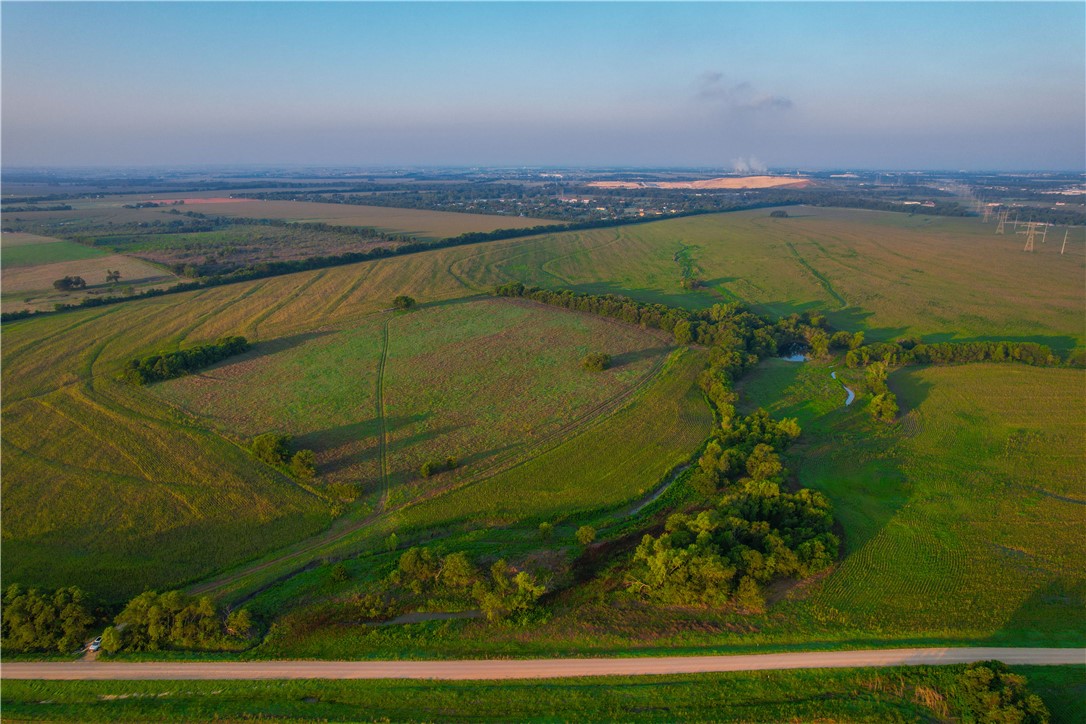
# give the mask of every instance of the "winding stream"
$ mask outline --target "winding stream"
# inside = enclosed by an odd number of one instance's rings
[[[850,388],[841,383],[843,387],[847,393],[847,398],[845,402],[845,406],[849,406],[855,399],[855,395],[854,391]],[[831,378],[837,379],[835,370],[831,374]]]
[[[779,358],[788,362],[806,362],[808,358],[805,354],[799,353]],[[856,396],[853,390],[842,383],[841,384],[847,395],[845,406],[851,405]],[[837,380],[836,372],[832,371],[830,375],[832,379]]]

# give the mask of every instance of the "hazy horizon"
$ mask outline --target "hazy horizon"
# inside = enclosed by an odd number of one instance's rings
[[[476,167],[747,168],[1008,171],[1086,171],[1086,5],[1079,3],[782,3],[604,4],[496,3],[4,3],[2,13],[2,159],[4,168],[365,167],[469,168]]]

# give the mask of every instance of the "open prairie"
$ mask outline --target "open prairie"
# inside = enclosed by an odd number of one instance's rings
[[[878,636],[945,637],[958,640],[1074,642],[1086,599],[1086,545],[1081,534],[1086,518],[1086,496],[1081,475],[1086,458],[1086,400],[1082,397],[1086,371],[989,364],[900,370],[889,377],[903,410],[901,420],[888,427],[869,420],[863,395],[850,407],[843,406],[844,391],[825,364],[773,362],[765,364],[742,386],[746,405],[765,404],[776,414],[798,417],[805,434],[787,457],[800,483],[829,494],[844,532],[845,556],[840,566],[810,592],[808,600],[786,604],[805,619]],[[857,390],[856,372],[835,368]]]
[[[229,436],[242,440],[273,429],[294,435],[298,446],[315,450],[322,480],[352,498],[359,493],[388,493],[390,505],[410,501],[429,488],[464,483],[497,466],[514,464],[541,440],[549,439],[598,414],[656,372],[670,344],[664,336],[584,314],[561,312],[538,305],[495,299],[481,299],[421,308],[408,314],[380,315],[271,341],[245,355],[208,371],[155,385],[153,393],[205,419]],[[599,374],[582,369],[580,358],[593,351],[609,353],[617,364]],[[418,475],[423,463],[451,457],[457,458],[458,468],[426,481]]]
[[[272,278],[7,324],[4,329],[4,496],[6,576],[46,585],[76,583],[119,597],[147,587],[203,579],[214,593],[233,600],[321,559],[372,551],[391,531],[420,539],[438,529],[526,552],[538,544],[535,526],[552,520],[572,530],[643,497],[674,468],[695,454],[713,419],[695,383],[705,353],[690,349],[656,370],[669,345],[649,332],[578,314],[500,300],[466,299],[508,278],[697,306],[737,297],[742,273],[759,282],[749,301],[764,312],[825,308],[841,327],[889,337],[904,330],[942,336],[959,323],[973,336],[1001,334],[1078,343],[1073,304],[1082,258],[1055,254],[989,253],[1052,270],[1049,303],[1023,292],[1020,305],[988,290],[988,279],[966,277],[968,243],[1009,243],[975,222],[820,209],[795,218],[770,219],[762,212],[696,217],[642,225],[470,245]],[[1081,371],[985,366],[906,371],[890,378],[907,414],[892,428],[874,426],[859,404],[843,409],[843,391],[818,364],[756,371],[744,390],[749,404],[800,417],[805,433],[791,463],[801,482],[831,495],[843,527],[847,554],[838,571],[762,618],[686,614],[616,613],[610,604],[571,598],[531,644],[541,653],[556,645],[723,646],[917,635],[933,640],[1063,641],[1083,582],[1074,569],[1085,558],[1069,532],[1081,521],[1080,489],[1068,474],[1081,459]],[[257,343],[249,355],[153,388],[134,389],[113,379],[125,360],[238,333]],[[332,485],[309,492],[239,448],[252,434],[279,427],[313,448]],[[874,249],[882,239],[881,266],[855,253],[853,274],[801,264],[789,250]],[[504,652],[527,643],[521,634],[499,635],[481,623],[467,622],[464,652]],[[586,388],[577,359],[601,345],[618,363]],[[416,471],[430,455],[459,457],[464,468],[421,482]],[[327,574],[316,568],[265,594],[273,602],[296,585],[322,591]],[[711,284],[707,291],[680,289],[678,252]],[[352,646],[358,655],[382,655],[403,645],[397,638]],[[400,293],[416,296],[422,305],[410,313],[389,313],[390,301]],[[599,633],[583,639],[571,616],[575,608]],[[332,506],[359,493],[363,496],[330,525]],[[750,625],[760,631],[745,644],[727,632]],[[943,322],[926,315],[932,298],[948,310]],[[706,269],[730,263],[736,277],[714,278]],[[965,419],[973,420],[959,448],[949,443]],[[434,653],[450,642],[439,636],[417,650]],[[896,285],[909,264],[913,293]],[[829,290],[857,305],[839,308]],[[898,576],[896,565],[915,567],[915,574]],[[105,505],[89,493],[107,489]],[[560,350],[555,335],[573,340]]]
[[[174,585],[310,536],[327,526],[334,500],[353,496],[349,490],[308,491],[243,451],[249,435],[275,428],[293,433],[316,450],[333,483],[349,482],[375,493],[374,437],[387,447],[388,504],[402,505],[424,491],[416,471],[432,455],[454,455],[465,463],[458,472],[431,480],[438,487],[508,467],[630,401],[630,394],[651,382],[669,346],[658,334],[589,316],[503,300],[425,305],[474,293],[446,270],[453,249],[315,271],[10,323],[4,327],[4,546],[10,556],[4,576],[38,585],[78,584],[113,600],[150,586]],[[226,334],[242,334],[258,344],[249,356],[154,388],[135,388],[115,378],[127,359],[211,341]],[[607,351],[616,359],[613,369],[590,375],[578,363],[587,351]],[[388,316],[391,298],[406,293],[418,295],[424,307],[408,314]],[[686,456],[701,432],[670,439],[675,454]],[[647,483],[631,481],[626,498]],[[373,394],[378,379],[385,395]]]
[[[642,300],[700,309],[721,301],[743,301],[761,312],[777,316],[810,309],[822,310],[837,328],[865,331],[869,341],[917,334],[932,342],[977,338],[1028,339],[1064,349],[1084,344],[1082,301],[1086,288],[1086,229],[1072,228],[1066,254],[1060,255],[1061,228],[1033,253],[1022,252],[1024,236],[994,234],[995,226],[973,218],[932,217],[900,213],[789,206],[789,218],[771,218],[769,209],[689,217],[608,229],[565,233],[487,246],[450,267],[457,274],[482,285],[513,280],[549,287],[567,287],[581,292],[626,294]],[[684,258],[704,287],[690,291],[681,285]]]

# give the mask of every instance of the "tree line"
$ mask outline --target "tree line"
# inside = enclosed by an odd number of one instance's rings
[[[178,377],[214,364],[231,356],[242,353],[250,349],[248,341],[242,336],[230,336],[221,338],[214,343],[168,353],[161,353],[127,361],[121,375],[122,379],[137,385],[142,385]]]
[[[123,650],[198,649],[219,649],[236,648],[251,637],[255,629],[251,614],[245,608],[224,614],[209,597],[195,598],[178,591],[160,593],[146,591],[130,600],[102,635],[102,649],[109,653]],[[108,616],[92,604],[87,594],[77,587],[63,587],[49,593],[12,584],[4,592],[0,638],[5,649],[22,652],[51,652],[72,653],[82,649],[97,625],[101,625]]]
[[[920,365],[942,365],[984,362],[1016,362],[1033,366],[1056,366],[1064,363],[1063,359],[1048,346],[1031,342],[950,342],[925,344],[914,338],[907,338],[893,342],[873,343],[851,349],[845,356],[845,364],[852,368],[863,367],[879,361],[889,367]],[[1082,366],[1082,359],[1068,358],[1069,362],[1077,366]]]

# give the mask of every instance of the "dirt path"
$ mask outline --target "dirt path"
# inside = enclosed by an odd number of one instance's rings
[[[751,655],[590,659],[418,661],[366,661],[166,662],[123,663],[114,662],[8,663],[0,667],[0,679],[77,680],[243,680],[276,679],[392,679],[481,680],[550,678],[592,676],[626,676],[817,668],[843,668],[956,664],[995,659],[1014,665],[1086,665],[1086,649],[1002,648],[930,648]]]

